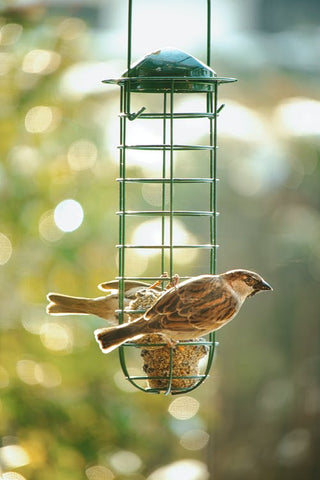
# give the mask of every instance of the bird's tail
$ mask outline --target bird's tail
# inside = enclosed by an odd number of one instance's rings
[[[108,353],[117,348],[128,340],[131,339],[135,339],[142,336],[146,332],[142,332],[143,328],[142,322],[145,323],[141,318],[132,322],[119,325],[114,327],[106,328],[99,329],[95,331],[95,337],[103,353]]]
[[[50,302],[46,309],[47,313],[55,315],[74,314],[88,314],[93,313],[93,305],[91,300],[86,298],[78,297],[73,297],[65,295],[53,293],[47,294],[47,298]]]

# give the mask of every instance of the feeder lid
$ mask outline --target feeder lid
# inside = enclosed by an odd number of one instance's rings
[[[188,53],[172,48],[163,48],[144,57],[133,65],[130,69],[123,74],[121,78],[103,80],[104,83],[118,84],[120,86],[124,86],[132,92],[139,92],[156,93],[172,91],[180,93],[185,92],[211,92],[215,90],[217,84],[233,82],[237,80],[233,78],[218,77],[214,70]]]
[[[156,76],[174,76],[211,77],[216,76],[216,73],[209,67],[191,55],[183,51],[173,48],[167,47],[147,55],[133,65],[123,76],[137,76],[141,77]]]
[[[159,50],[147,55],[137,62],[127,71],[121,77],[132,78],[131,87],[132,91],[156,92],[169,90],[172,85],[174,90],[180,92],[196,91],[208,91],[207,85],[196,80],[217,77],[215,71],[202,62],[186,52],[173,48],[168,47]],[[185,77],[182,82],[181,77]],[[178,77],[179,81],[174,80]]]
[[[218,77],[214,70],[202,62],[186,52],[173,48],[163,48],[144,57],[133,65],[130,69],[123,74],[121,78],[104,80],[103,83],[115,83],[121,86],[125,86],[132,92],[139,92],[156,93],[172,91],[180,93],[187,92],[211,92],[215,90],[217,84],[233,82],[237,80],[233,78]]]

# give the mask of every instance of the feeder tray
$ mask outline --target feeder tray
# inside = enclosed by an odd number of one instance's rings
[[[235,82],[234,78],[219,77],[210,66],[211,49],[211,1],[207,0],[207,47],[206,64],[187,53],[174,48],[160,48],[131,66],[132,34],[132,0],[128,0],[128,37],[127,70],[120,78],[103,80],[104,83],[117,84],[120,88],[120,138],[119,151],[120,161],[118,182],[119,186],[119,242],[117,246],[119,254],[119,310],[119,323],[125,322],[125,312],[130,314],[132,319],[140,315],[153,304],[159,294],[148,288],[131,303],[129,310],[124,309],[124,280],[164,281],[162,274],[167,271],[171,281],[176,272],[175,255],[178,250],[205,252],[207,256],[202,271],[196,273],[216,273],[217,246],[217,195],[216,191],[217,175],[217,119],[224,105],[218,105],[218,88],[220,84]],[[160,334],[141,337],[138,342],[126,342],[119,350],[121,367],[127,379],[140,390],[151,393],[179,394],[193,390],[207,378],[212,362],[216,345],[214,332],[203,339],[193,339],[188,342],[180,342],[176,347],[168,346]],[[130,276],[127,272],[127,254],[151,248],[157,250],[159,267],[153,276]],[[161,159],[161,174],[156,177],[129,176],[131,153],[135,150],[146,152],[159,152]],[[135,219],[158,218],[161,225],[158,244],[128,242],[128,222]],[[182,119],[191,123],[200,119],[207,119],[207,143],[179,143],[176,139],[175,124]],[[128,197],[132,189],[138,185],[160,185],[159,202],[160,208],[152,210],[134,207]],[[179,243],[175,241],[174,230],[177,219],[188,221],[188,230],[197,231],[196,221],[202,218],[206,223],[206,240],[201,242]],[[128,143],[128,137],[136,122],[144,122],[145,130],[153,120],[160,120],[159,132],[161,140],[157,143],[144,142],[140,143]],[[196,155],[195,162],[204,162],[207,166],[205,175],[198,177],[175,175],[176,157],[182,153]],[[206,209],[183,209],[177,207],[176,188],[188,186],[188,195],[197,204],[199,184],[209,191]],[[204,98],[202,111],[181,112],[176,110],[176,94],[197,94]],[[126,353],[139,347],[143,363],[141,375],[130,375]],[[161,106],[155,110],[147,106],[149,94],[156,94]],[[132,99],[137,93],[142,107],[135,111]],[[185,279],[196,274],[192,270],[189,275],[180,277]]]

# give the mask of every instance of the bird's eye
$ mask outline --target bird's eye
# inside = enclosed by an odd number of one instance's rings
[[[255,282],[255,279],[252,277],[246,277],[245,279],[245,283],[249,286],[253,286]]]

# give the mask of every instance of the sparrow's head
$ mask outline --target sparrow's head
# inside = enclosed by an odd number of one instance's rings
[[[261,291],[268,290],[273,290],[271,286],[258,274],[254,272],[246,270],[238,269],[229,271],[223,274],[224,279],[228,282],[232,289],[239,295],[245,298],[250,297]]]

